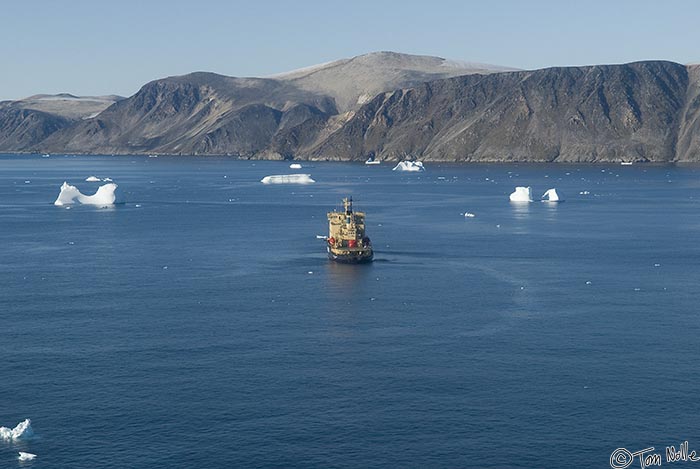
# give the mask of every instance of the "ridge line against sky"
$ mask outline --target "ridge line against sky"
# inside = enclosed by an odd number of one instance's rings
[[[0,100],[23,98],[34,94],[67,92],[78,95],[133,95],[146,81],[203,70],[231,76],[267,76],[321,63],[382,50],[529,69],[628,62],[643,60],[668,60],[686,64],[700,61],[700,30],[694,23],[700,15],[700,3],[687,0],[660,2],[640,0],[569,2],[548,0],[523,2],[513,0],[488,2],[437,0],[428,4],[412,0],[400,2],[359,0],[351,2],[334,0],[236,2],[202,0],[198,2],[174,0],[104,2],[35,0],[31,2],[9,2],[0,6],[5,21],[0,31],[0,55],[3,61],[3,72],[0,76]]]

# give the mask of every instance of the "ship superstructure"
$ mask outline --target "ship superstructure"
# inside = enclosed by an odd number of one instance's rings
[[[370,240],[365,231],[365,212],[354,212],[352,204],[352,198],[343,198],[343,211],[328,212],[329,230],[327,241],[327,247],[329,258],[335,261],[345,263],[364,263],[373,261],[373,251]]]

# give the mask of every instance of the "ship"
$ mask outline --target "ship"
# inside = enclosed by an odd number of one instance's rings
[[[352,197],[343,199],[343,211],[335,211],[326,213],[329,223],[329,234],[327,240],[327,248],[329,259],[341,263],[354,264],[367,263],[373,261],[373,251],[370,239],[365,232],[365,212],[354,212],[352,205]]]

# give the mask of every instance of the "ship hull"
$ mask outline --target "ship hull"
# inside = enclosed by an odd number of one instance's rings
[[[360,251],[347,253],[348,252],[335,252],[329,248],[328,251],[328,256],[330,260],[340,263],[347,264],[359,264],[368,263],[373,261],[373,251],[371,250]]]

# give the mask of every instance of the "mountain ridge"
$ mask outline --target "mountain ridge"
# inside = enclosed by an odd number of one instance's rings
[[[383,51],[331,62],[270,77],[229,77],[205,71],[150,81],[130,98],[119,99],[93,117],[77,119],[0,103],[0,151],[134,154],[145,153],[236,156],[246,158],[332,160],[362,160],[370,156],[383,160],[418,158],[433,161],[497,161],[572,162],[643,161],[655,162],[700,161],[700,66],[661,61],[643,61],[626,64],[520,70],[461,63],[437,57],[409,55]]]

